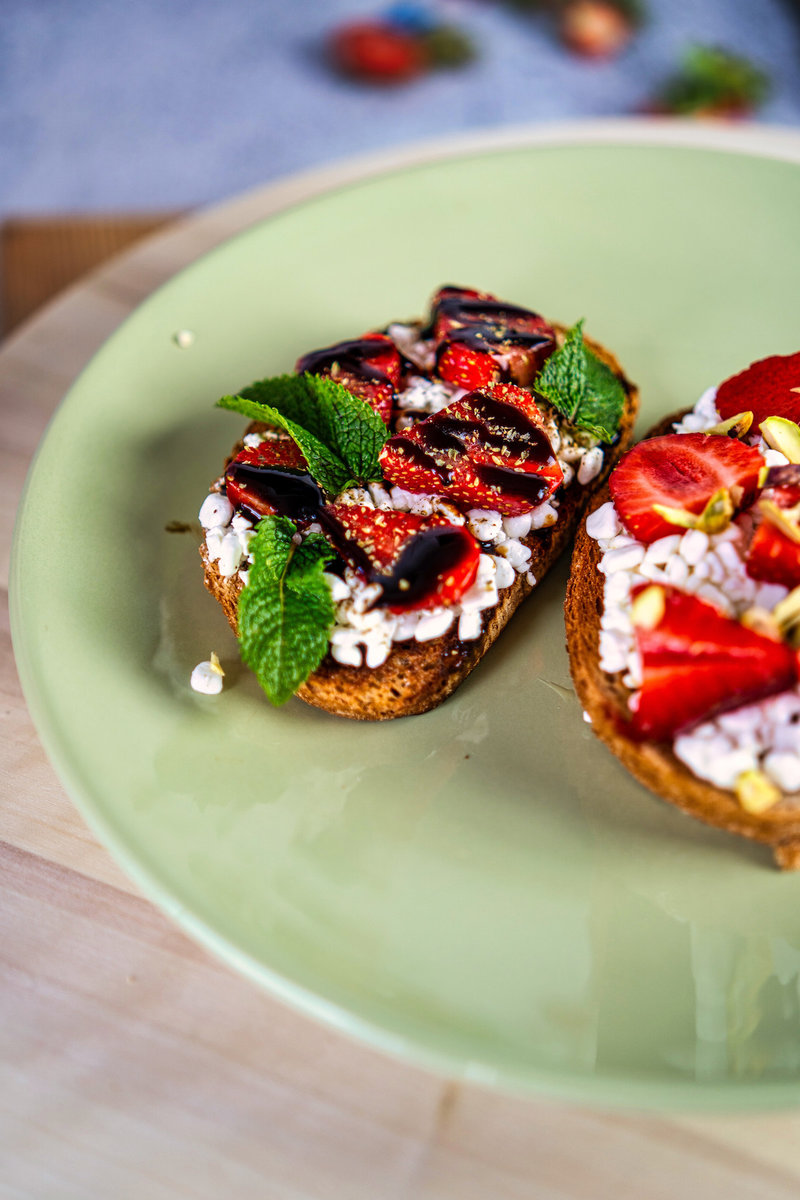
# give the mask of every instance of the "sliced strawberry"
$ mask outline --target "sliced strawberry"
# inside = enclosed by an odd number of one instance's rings
[[[653,508],[657,505],[696,515],[703,513],[712,498],[722,489],[728,489],[734,510],[746,507],[755,498],[764,461],[758,449],[723,436],[692,433],[661,436],[640,443],[625,454],[610,478],[611,497],[627,532],[646,544],[680,529],[680,524],[669,520]]]
[[[437,369],[442,378],[465,388],[484,387],[503,378],[523,385],[529,385],[555,347],[555,331],[541,316],[521,307],[508,304],[487,293],[449,286],[441,289],[433,299],[431,322],[437,353]]]
[[[541,414],[529,393],[511,384],[502,384],[469,394],[388,440],[381,453],[381,465],[387,479],[406,490],[434,492],[471,507],[493,509],[504,515],[521,515],[547,499],[563,481],[563,475],[544,428]]]
[[[754,413],[753,428],[757,429],[761,422],[771,416],[779,416],[795,422],[800,422],[800,352],[789,355],[768,357],[753,363],[743,371],[722,383],[717,390],[716,405],[721,418],[725,419],[739,412],[750,410]]]
[[[791,589],[800,585],[800,526],[797,519],[800,514],[800,487],[795,481],[798,469],[795,465],[774,469],[767,477],[767,485],[753,513],[760,517],[746,555],[746,570],[751,577],[760,581],[783,584]],[[777,479],[778,486],[770,486]]]
[[[789,537],[768,519],[762,519],[757,527],[747,553],[746,562],[747,573],[754,579],[765,582],[782,584],[792,589],[800,584],[800,543]]]
[[[400,381],[402,370],[402,360],[393,342],[384,334],[371,332],[358,339],[348,340],[308,353],[299,359],[295,368],[298,373],[306,372],[333,378],[354,394],[367,401],[387,425],[392,417],[393,398]]]
[[[257,518],[264,515],[279,514],[302,520],[313,520],[324,502],[324,498],[318,486],[311,476],[305,458],[295,443],[287,437],[266,440],[257,447],[244,449],[228,464],[225,474],[225,490],[228,498],[234,506]]]
[[[424,517],[402,512],[377,510],[361,506],[333,503],[325,509],[323,523],[340,551],[370,582],[379,584],[382,589],[381,604],[396,612],[456,604],[475,580],[480,552],[478,544],[464,526],[454,525],[440,517]]]
[[[442,343],[442,349],[437,358],[437,371],[440,377],[446,381],[466,390],[471,390],[488,386],[501,380],[501,368],[491,355],[458,343]]]
[[[656,623],[636,627],[636,642],[642,657],[643,681],[638,703],[630,721],[634,735],[656,741],[671,739],[676,733],[716,714],[755,701],[793,686],[798,677],[796,652],[785,642],[774,640],[742,625],[699,597],[686,594],[673,587],[663,587],[663,611]],[[635,597],[646,591],[646,586],[635,591]]]

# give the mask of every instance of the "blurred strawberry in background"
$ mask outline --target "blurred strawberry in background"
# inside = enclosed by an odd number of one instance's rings
[[[329,35],[327,49],[331,64],[342,73],[360,81],[383,84],[403,83],[429,70],[462,66],[472,61],[476,54],[474,43],[464,31],[455,25],[439,21],[435,12],[423,5],[405,3],[395,5],[371,19],[347,22],[334,28]]]

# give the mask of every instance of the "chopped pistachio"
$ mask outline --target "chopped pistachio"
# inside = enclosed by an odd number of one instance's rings
[[[796,520],[792,520],[793,510],[784,510],[770,500],[762,499],[759,503],[758,507],[762,517],[779,529],[787,538],[796,543],[800,543],[800,527]]]
[[[747,812],[753,815],[760,815],[775,806],[782,799],[782,794],[773,782],[761,771],[757,769],[751,769],[741,773],[736,781],[734,790],[741,807]]]
[[[762,436],[767,444],[784,455],[792,463],[800,463],[800,427],[794,422],[785,418],[772,416],[762,422],[759,427]]]
[[[722,435],[737,438],[743,437],[751,428],[754,417],[753,411],[744,411],[733,416],[708,429],[707,433],[713,435]]]
[[[740,618],[742,624],[753,631],[776,641],[783,641],[781,629],[773,614],[764,608],[753,606],[745,611]]]
[[[728,488],[721,488],[712,495],[703,511],[699,515],[686,510],[657,504],[653,505],[653,510],[670,523],[683,528],[698,529],[708,534],[719,533],[728,526],[735,511],[732,497]]]
[[[638,594],[633,602],[631,612],[633,623],[636,627],[650,630],[656,628],[663,618],[666,605],[664,589],[656,584],[646,588]]]

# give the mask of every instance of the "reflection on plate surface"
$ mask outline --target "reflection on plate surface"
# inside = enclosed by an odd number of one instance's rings
[[[27,696],[42,737],[71,793],[148,893],[218,953],[295,1004],[389,1049],[486,1082],[583,1098],[654,1105],[767,1105],[800,1100],[800,879],[772,871],[767,853],[695,823],[643,791],[591,735],[569,685],[561,611],[567,563],[554,571],[469,680],[442,708],[425,716],[376,725],[345,722],[294,702],[273,712],[238,659],[224,617],[204,591],[194,537],[164,532],[169,520],[191,522],[242,423],[212,407],[216,397],[257,377],[287,370],[302,351],[421,311],[440,282],[479,286],[568,324],[585,315],[588,333],[611,347],[643,390],[643,428],[754,358],[798,348],[800,165],[761,158],[681,148],[587,144],[498,150],[394,172],[330,193],[270,219],[183,272],[135,313],[84,372],[51,426],[30,480],[16,546],[14,637]],[[188,689],[189,672],[213,648],[221,655],[229,685],[220,697],[198,697]],[[174,331],[191,329],[194,340],[179,348]]]

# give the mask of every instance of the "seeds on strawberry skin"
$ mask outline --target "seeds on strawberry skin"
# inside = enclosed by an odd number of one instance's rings
[[[475,580],[480,554],[479,545],[464,526],[453,525],[441,517],[427,517],[396,511],[379,511],[361,506],[336,502],[327,506],[323,514],[323,524],[342,553],[369,582],[378,583],[382,590],[381,603],[394,613],[456,604]]]
[[[775,355],[756,361],[743,371],[724,381],[717,390],[716,406],[721,418],[725,419],[743,410],[751,410],[754,415],[754,425],[758,426],[770,417],[782,417],[794,422],[800,422],[800,352],[787,355]]]

